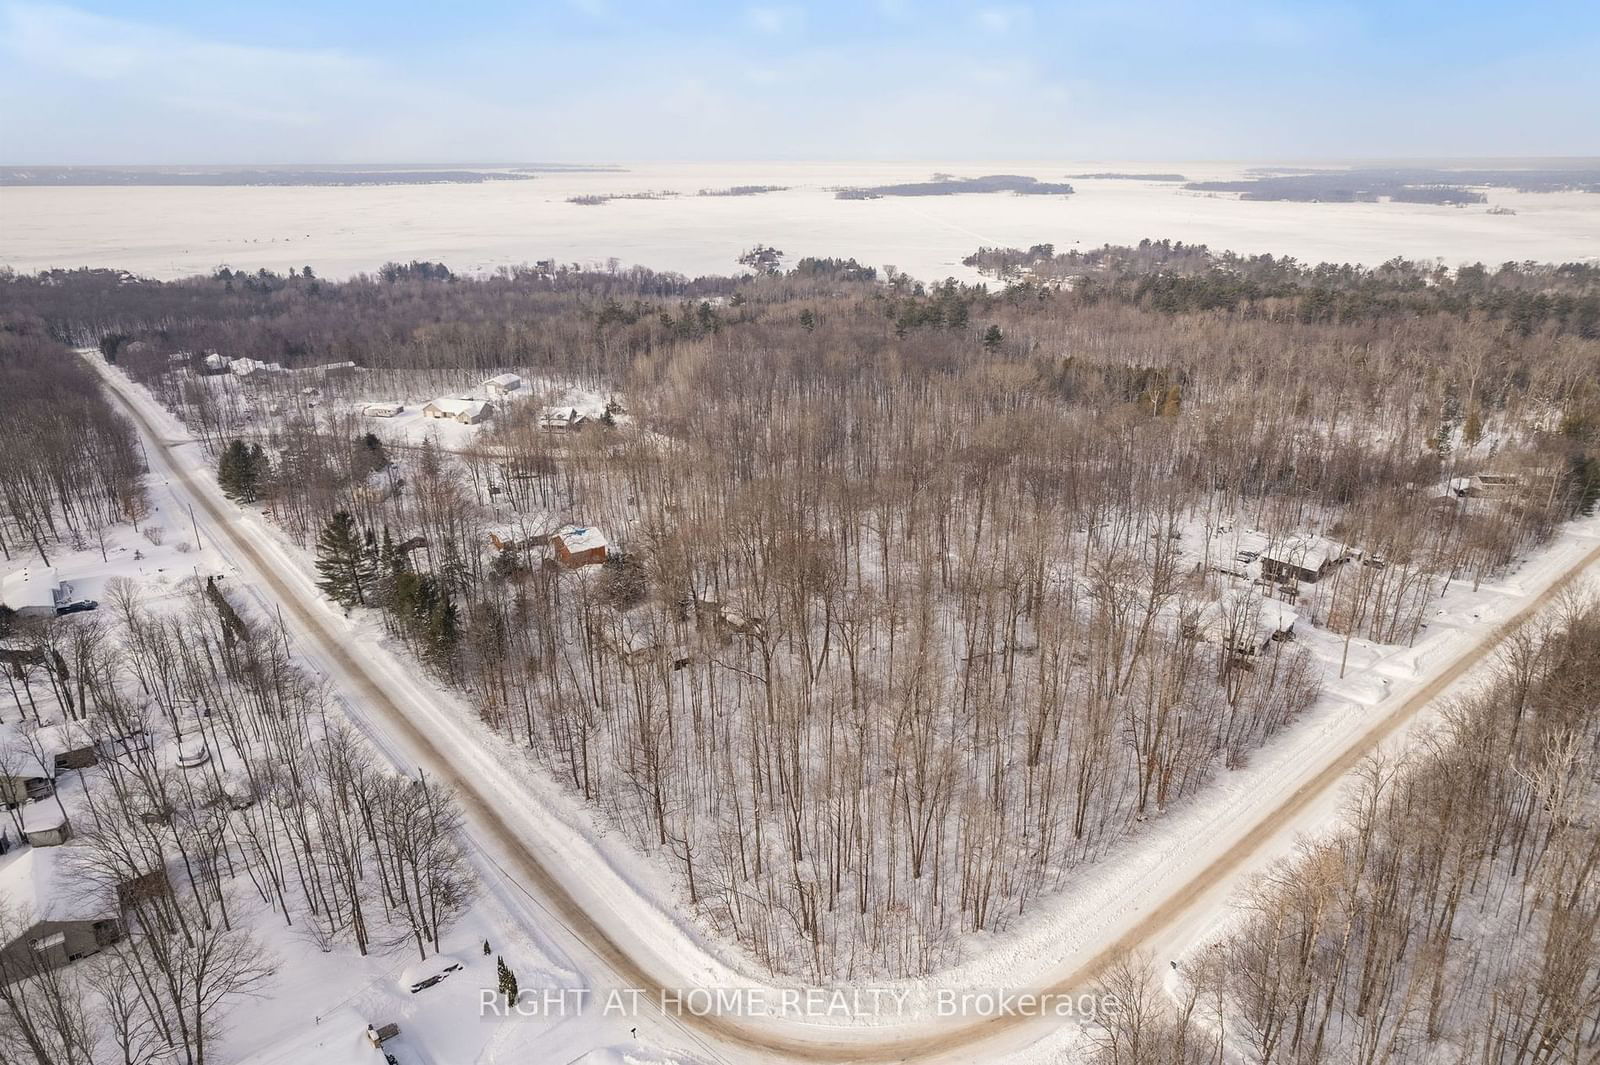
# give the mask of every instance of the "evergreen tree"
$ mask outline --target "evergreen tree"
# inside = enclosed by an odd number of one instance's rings
[[[518,984],[514,972],[507,966],[502,957],[497,956],[498,991],[505,997],[508,1004],[515,1002],[518,994]]]
[[[248,459],[242,441],[235,440],[225,447],[219,457],[217,475],[218,484],[226,497],[237,500],[240,496],[242,479],[242,462]]]
[[[997,350],[1003,341],[1003,334],[998,325],[990,325],[984,334],[982,343],[985,349],[991,352]]]
[[[482,953],[486,956],[491,953],[491,949],[489,941],[485,939],[482,945]]]
[[[259,444],[247,446],[242,440],[233,440],[223,451],[218,464],[218,483],[227,497],[242,503],[252,503],[259,499],[261,482],[264,476],[267,464],[266,455]]]
[[[316,567],[322,579],[317,582],[319,587],[332,598],[346,606],[365,603],[365,592],[373,578],[373,561],[366,544],[358,533],[354,519],[347,511],[338,511],[329,518],[319,535]]]

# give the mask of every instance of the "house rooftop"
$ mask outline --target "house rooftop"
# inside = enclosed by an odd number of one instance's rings
[[[109,894],[88,882],[67,864],[72,848],[33,848],[29,847],[0,860],[0,894],[24,921],[87,921],[116,917],[116,908]]]
[[[0,583],[0,601],[14,610],[29,608],[54,608],[57,604],[60,585],[58,574],[54,568],[42,567],[32,567],[9,574]]]
[[[588,526],[576,526],[570,525],[562,528],[555,535],[561,539],[568,551],[573,553],[605,547],[607,542],[605,536],[599,529]]]
[[[453,416],[465,414],[475,416],[482,413],[488,406],[487,402],[480,400],[442,397],[431,401],[428,405]]]

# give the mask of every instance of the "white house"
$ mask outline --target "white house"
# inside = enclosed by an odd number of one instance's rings
[[[7,575],[0,583],[0,602],[9,607],[20,617],[52,617],[56,615],[58,607],[71,597],[71,587],[61,583],[54,568],[29,568]]]
[[[205,356],[204,363],[207,371],[213,373],[220,373],[228,370],[230,361],[227,357],[212,351]]]
[[[503,373],[482,382],[482,387],[491,397],[503,397],[521,388],[522,380],[518,375],[511,373]]]
[[[485,401],[472,399],[440,398],[426,404],[421,411],[428,418],[455,420],[463,424],[476,424],[493,415],[492,405]]]
[[[573,408],[546,408],[540,415],[540,428],[545,431],[556,432],[574,430],[580,428],[588,422],[588,417]]]
[[[283,366],[277,362],[269,363],[249,358],[234,359],[227,368],[235,375],[241,377],[250,377],[260,373],[283,373]]]
[[[363,414],[368,417],[391,418],[405,412],[403,404],[396,402],[377,402],[367,404],[363,409]]]

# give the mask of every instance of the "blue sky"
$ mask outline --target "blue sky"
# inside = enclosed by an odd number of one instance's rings
[[[0,163],[500,162],[778,159],[789,160],[1281,159],[1600,154],[1600,3],[1249,2],[1222,4],[1180,0],[956,3],[922,0],[708,3],[610,0],[314,2],[0,3]]]

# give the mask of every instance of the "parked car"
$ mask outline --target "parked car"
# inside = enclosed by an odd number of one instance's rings
[[[462,970],[463,966],[460,962],[449,956],[440,954],[426,961],[410,966],[402,972],[399,983],[411,993],[415,994],[439,983],[452,973]]]
[[[61,616],[81,612],[92,611],[98,608],[98,602],[94,600],[76,600],[57,606],[57,615]]]

